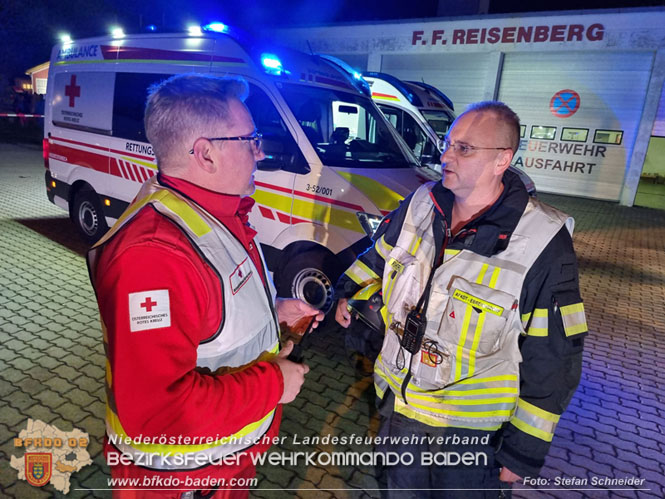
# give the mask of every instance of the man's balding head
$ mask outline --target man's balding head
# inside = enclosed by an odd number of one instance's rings
[[[496,118],[498,130],[497,131],[498,138],[502,141],[498,146],[511,148],[514,155],[518,149],[520,136],[520,121],[518,116],[512,109],[502,102],[498,101],[483,101],[472,104],[465,110],[463,114],[472,112],[487,113],[491,114]]]

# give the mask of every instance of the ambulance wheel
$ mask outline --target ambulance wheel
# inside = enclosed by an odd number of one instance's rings
[[[341,272],[334,256],[322,250],[310,250],[296,255],[289,259],[279,273],[277,280],[278,296],[299,298],[326,313],[333,304],[334,286]]]
[[[94,191],[90,189],[85,188],[78,191],[75,196],[71,214],[74,222],[82,238],[89,244],[95,244],[108,230],[108,226],[105,219],[101,203],[98,197]]]

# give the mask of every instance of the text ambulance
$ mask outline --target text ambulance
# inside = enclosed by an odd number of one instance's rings
[[[256,178],[255,206],[250,220],[257,230],[280,296],[297,296],[324,310],[331,304],[334,279],[368,244],[367,238],[383,216],[395,208],[401,199],[426,180],[427,169],[419,168],[415,157],[370,99],[367,83],[318,56],[309,55],[287,49],[265,50],[258,44],[227,33],[206,33],[195,35],[128,35],[121,38],[93,38],[56,46],[52,53],[46,102],[44,151],[48,199],[67,211],[88,242],[97,241],[126,208],[143,182],[158,172],[153,151],[146,138],[142,119],[147,87],[174,74],[192,72],[242,76],[249,82],[250,94],[247,103],[259,131],[263,134],[266,159],[259,163]]]

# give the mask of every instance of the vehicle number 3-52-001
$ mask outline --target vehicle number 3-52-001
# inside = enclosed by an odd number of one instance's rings
[[[324,187],[317,185],[307,184],[306,187],[306,191],[314,193],[328,196],[332,195],[333,191],[333,189],[332,188]]]

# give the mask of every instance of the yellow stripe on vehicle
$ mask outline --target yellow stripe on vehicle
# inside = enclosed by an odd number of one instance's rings
[[[365,176],[342,171],[337,171],[338,174],[356,188],[364,195],[378,208],[383,211],[392,211],[397,208],[404,197],[385,186],[377,180]]]
[[[156,164],[147,162],[148,161],[142,161],[135,158],[134,157],[120,156],[120,158],[126,161],[133,163],[139,164],[153,170],[157,170],[158,168]]]

